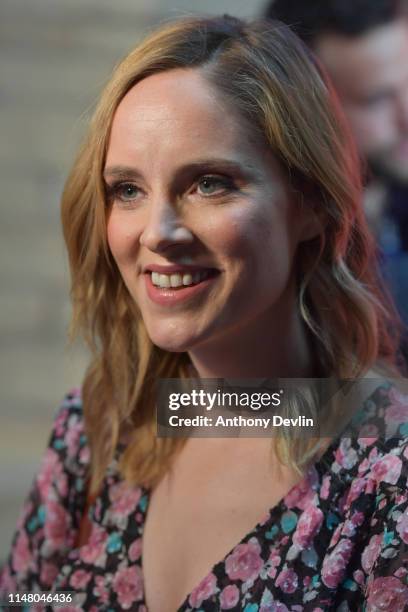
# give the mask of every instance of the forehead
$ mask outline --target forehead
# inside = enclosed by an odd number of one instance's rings
[[[336,86],[341,94],[345,94],[374,93],[377,88],[397,87],[408,81],[408,22],[404,17],[372,30],[366,34],[354,37],[349,37],[332,33],[328,33],[321,36],[318,41],[315,50],[326,66]]]
[[[226,148],[236,148],[243,145],[245,138],[244,120],[234,108],[224,100],[198,69],[175,69],[169,71],[152,75],[137,83],[125,96],[117,108],[113,121],[108,152],[108,157],[119,152],[124,155],[135,153],[150,156],[152,160],[160,153],[182,156],[194,148],[206,149],[208,153],[220,152]]]

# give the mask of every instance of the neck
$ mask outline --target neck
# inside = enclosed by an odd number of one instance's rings
[[[269,311],[258,317],[244,328],[233,330],[221,337],[213,340],[211,344],[201,345],[189,351],[189,356],[200,378],[308,378],[317,376],[318,369],[309,337],[296,307],[277,316]]]

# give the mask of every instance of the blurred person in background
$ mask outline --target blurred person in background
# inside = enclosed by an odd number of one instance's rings
[[[365,207],[368,220],[377,237],[382,255],[384,275],[388,280],[402,318],[408,324],[408,21],[406,4],[399,0],[275,0],[267,6],[265,13],[267,17],[280,20],[291,27],[315,53],[327,70],[334,84],[353,131],[362,157],[366,162],[366,176]]]

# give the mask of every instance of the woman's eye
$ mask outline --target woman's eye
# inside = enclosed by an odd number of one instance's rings
[[[202,195],[213,195],[232,190],[233,186],[233,182],[225,177],[213,176],[205,176],[200,179],[197,184],[200,191]]]
[[[129,202],[134,200],[138,196],[140,191],[138,187],[131,183],[120,183],[112,186],[111,191],[114,198],[125,202]]]

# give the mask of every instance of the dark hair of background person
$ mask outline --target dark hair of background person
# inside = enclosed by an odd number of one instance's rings
[[[324,32],[333,32],[347,36],[359,36],[376,27],[390,22],[397,18],[403,7],[401,0],[314,0],[310,1],[288,0],[275,0],[270,2],[265,10],[265,17],[279,20],[290,26],[293,31],[308,44],[312,47],[315,38]]]

